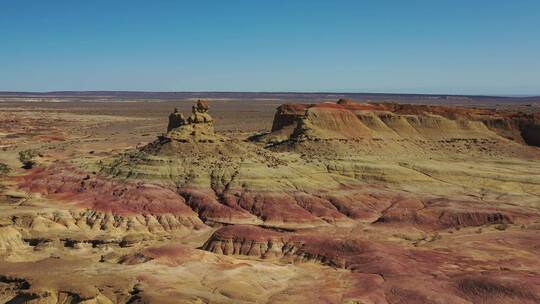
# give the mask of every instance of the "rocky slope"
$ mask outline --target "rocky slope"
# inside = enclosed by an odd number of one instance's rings
[[[530,145],[538,147],[538,132],[540,125],[540,114],[531,114],[508,112],[499,112],[483,109],[475,109],[437,106],[396,104],[388,103],[356,103],[346,100],[341,100],[336,103],[304,104],[286,104],[279,107],[275,116],[271,133],[264,136],[266,141],[273,142],[304,137],[315,139],[359,139],[363,138],[437,140],[474,139],[500,139],[499,136]]]

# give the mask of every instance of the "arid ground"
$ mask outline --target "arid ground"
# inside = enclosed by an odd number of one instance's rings
[[[0,303],[444,303],[540,303],[540,100],[507,98],[388,96],[348,96],[356,101],[339,99],[343,96],[301,95],[265,96],[152,96],[39,96],[8,94],[0,97]]]

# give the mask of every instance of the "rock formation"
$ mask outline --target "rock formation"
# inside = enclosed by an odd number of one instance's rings
[[[540,114],[529,114],[514,112],[504,112],[485,109],[478,109],[424,105],[416,105],[385,103],[359,103],[344,99],[340,99],[336,104],[328,102],[317,104],[285,104],[277,108],[271,132],[257,139],[271,143],[302,139],[364,139],[368,138],[434,140],[479,139],[498,139],[504,138],[534,146],[540,146]]]
[[[207,100],[198,100],[196,104],[192,108],[192,113],[189,117],[184,118],[183,114],[179,112],[177,108],[174,109],[174,112],[169,115],[169,121],[166,134],[161,138],[183,142],[213,142],[219,140],[219,136],[215,135],[213,127],[213,118],[208,113],[209,108]]]
[[[188,123],[192,124],[209,123],[213,123],[213,120],[211,116],[207,113],[209,109],[208,102],[204,100],[198,100],[196,104],[192,106],[192,114],[188,119]]]
[[[167,133],[168,132],[181,126],[185,125],[187,122],[184,117],[182,113],[179,112],[177,108],[174,108],[174,112],[169,115],[169,121],[167,129]]]

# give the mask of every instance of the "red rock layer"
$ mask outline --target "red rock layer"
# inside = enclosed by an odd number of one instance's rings
[[[184,198],[172,190],[148,183],[131,181],[120,181],[96,175],[90,175],[67,165],[55,165],[47,168],[36,168],[31,170],[29,174],[20,178],[20,187],[28,191],[40,193],[45,196],[65,201],[75,202],[80,207],[89,208],[98,211],[123,215],[146,214],[172,214],[195,218],[198,216],[185,204]]]
[[[423,230],[438,230],[459,227],[464,227],[479,226],[497,224],[510,224],[516,222],[524,223],[532,220],[539,215],[529,210],[522,210],[515,208],[508,208],[504,209],[492,207],[487,203],[481,203],[470,201],[456,201],[445,199],[433,199],[422,203],[413,199],[397,200],[389,208],[384,211],[382,215],[375,223],[379,224],[409,226],[413,226]]]
[[[503,111],[498,111],[486,109],[465,108],[425,105],[396,104],[392,103],[358,103],[347,100],[341,100],[336,103],[327,102],[315,104],[286,104],[279,106],[273,120],[272,132],[278,132],[286,128],[295,129],[310,109],[321,109],[316,111],[321,115],[328,109],[327,117],[335,114],[343,116],[343,111],[355,113],[357,111],[387,112],[400,115],[424,115],[429,114],[438,115],[452,120],[461,119],[483,122],[487,127],[501,136],[519,142],[534,146],[540,146],[540,113],[528,114],[519,112]],[[349,124],[339,127],[344,130],[354,129],[348,133],[358,129],[364,129],[363,127],[359,128],[353,123],[347,123],[347,119],[342,121],[337,116],[335,120],[343,124]]]
[[[440,199],[423,200],[410,195],[404,196],[398,193],[382,192],[363,185],[358,189],[336,190],[317,193],[298,192],[293,190],[278,192],[232,189],[217,193],[212,189],[182,188],[174,189],[148,183],[113,179],[97,175],[89,175],[68,165],[55,165],[48,168],[38,168],[31,170],[29,174],[19,178],[20,188],[58,200],[73,203],[78,207],[115,215],[155,215],[168,214],[188,219],[192,222],[202,224],[200,220],[230,224],[244,224],[263,225],[291,229],[333,225],[348,225],[354,220],[373,222],[379,225],[403,225],[427,231],[439,230],[457,227],[479,226],[493,224],[526,223],[533,219],[537,214],[528,210],[522,210],[516,207],[495,208],[486,203]]]
[[[350,236],[345,239],[323,233],[283,233],[251,226],[236,225],[218,229],[202,248],[218,254],[233,255],[247,255],[264,258],[277,258],[293,262],[316,261],[330,266],[349,269],[354,273],[379,275],[383,280],[381,287],[384,291],[386,300],[390,303],[479,303],[538,303],[540,296],[539,278],[532,273],[521,271],[481,271],[487,264],[454,253],[422,249],[411,249],[365,239],[360,236]],[[459,266],[459,272],[447,265]],[[481,269],[473,270],[476,266]]]

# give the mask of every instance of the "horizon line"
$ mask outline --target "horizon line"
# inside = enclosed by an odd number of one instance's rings
[[[504,98],[540,98],[540,94],[458,94],[436,93],[418,93],[382,92],[351,92],[329,91],[248,91],[175,91],[155,91],[133,90],[55,90],[53,91],[0,91],[0,95],[5,94],[13,95],[18,94],[36,94],[43,95],[52,94],[79,93],[139,93],[162,94],[202,94],[206,93],[215,94],[232,94],[236,93],[257,94],[308,94],[313,95],[320,94],[361,95],[397,95],[420,96],[440,96],[463,97],[481,97]]]

